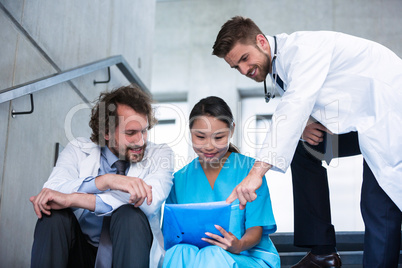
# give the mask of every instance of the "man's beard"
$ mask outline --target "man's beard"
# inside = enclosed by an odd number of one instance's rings
[[[147,144],[145,142],[143,146],[126,147],[125,159],[126,158],[125,160],[131,163],[136,163],[142,161],[144,156]],[[130,149],[140,149],[138,148],[142,148],[141,153],[139,154],[134,154],[130,152]]]
[[[259,77],[256,77],[255,81],[258,82],[263,82],[266,78],[271,71],[272,73],[272,64],[270,60],[269,55],[267,54],[257,46],[256,46],[262,55],[264,55],[265,59],[265,62],[263,62],[262,66],[258,66],[259,72],[260,70]]]
[[[261,69],[261,73],[262,77],[263,77],[261,82],[265,80],[268,75],[268,74],[272,69],[271,62],[268,55],[264,53],[266,60],[266,64],[263,65]]]

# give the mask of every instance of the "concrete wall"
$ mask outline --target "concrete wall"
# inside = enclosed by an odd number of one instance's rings
[[[155,1],[145,0],[134,1],[128,0],[121,1],[43,0],[32,1],[14,0],[0,0],[0,45],[1,49],[0,66],[0,89],[4,89],[52,74],[115,55],[123,55],[143,82],[149,87],[151,80],[152,51],[154,31]],[[29,96],[25,96],[0,104],[0,263],[0,267],[29,267],[31,248],[36,217],[28,198],[38,193],[50,174],[54,161],[55,144],[58,142],[65,146],[70,138],[78,136],[89,136],[90,132],[88,125],[90,111],[85,100],[93,101],[102,91],[129,83],[115,67],[111,67],[111,83],[94,85],[93,80],[107,80],[107,70],[101,70],[73,80],[71,84],[65,83],[34,93],[35,110],[33,114],[10,117],[11,110],[21,111],[29,109]]]

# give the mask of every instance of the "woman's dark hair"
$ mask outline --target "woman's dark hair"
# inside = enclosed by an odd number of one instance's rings
[[[224,100],[218,97],[214,96],[210,96],[200,100],[193,108],[190,114],[189,119],[189,126],[191,130],[195,120],[202,116],[210,116],[214,117],[223,122],[232,130],[234,126],[234,120],[233,115],[230,108]],[[230,142],[228,151],[231,152],[240,153],[239,149]]]
[[[151,104],[152,101],[149,95],[142,90],[138,85],[132,84],[134,85],[125,86],[118,88],[110,92],[105,92],[101,93],[95,105],[92,109],[89,125],[92,129],[91,140],[95,143],[104,146],[108,143],[104,138],[105,134],[109,134],[109,130],[112,131],[118,126],[119,122],[117,119],[117,105],[120,104],[126,105],[130,107],[140,114],[146,115],[148,120],[148,130],[154,126],[156,122]]]

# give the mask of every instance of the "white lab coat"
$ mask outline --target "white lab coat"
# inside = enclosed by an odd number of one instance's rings
[[[265,138],[264,145],[257,158],[262,161],[272,164],[274,170],[285,172],[291,161],[296,147],[310,114],[333,133],[340,134],[354,131],[358,132],[359,143],[362,154],[382,188],[401,210],[402,208],[402,60],[391,51],[378,43],[340,33],[320,31],[322,32],[297,32],[290,35],[284,34],[277,35],[277,57],[275,65],[276,71],[286,85],[281,101],[274,114],[270,131]],[[268,37],[272,53],[274,50],[274,42],[272,37]]]
[[[142,178],[147,184],[152,186],[152,192],[153,198],[152,203],[149,207],[145,201],[140,207],[147,217],[149,221],[153,234],[153,242],[150,254],[150,267],[161,267],[163,260],[164,252],[163,245],[163,238],[160,226],[161,208],[162,204],[168,196],[171,189],[173,176],[173,152],[166,144],[158,145],[148,142],[143,161],[131,165],[127,174],[129,176]],[[87,139],[83,138],[79,138],[69,143],[66,147],[60,154],[57,163],[44,187],[59,191],[63,193],[70,193],[77,192],[84,179],[90,176],[97,176],[100,163],[101,148]],[[114,190],[98,194],[101,199],[115,210],[121,206],[128,203],[129,198],[129,194],[119,191]],[[78,209],[73,211],[78,219],[83,212],[83,209]]]

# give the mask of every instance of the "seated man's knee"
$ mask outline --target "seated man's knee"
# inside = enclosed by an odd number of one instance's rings
[[[130,204],[122,206],[118,209],[112,214],[111,223],[111,232],[115,232],[112,230],[119,230],[130,231],[139,232],[137,231],[144,232],[148,232],[152,233],[148,220],[146,216],[140,208],[137,208]]]
[[[111,220],[112,222],[121,224],[128,223],[131,225],[132,223],[137,222],[145,221],[148,222],[148,221],[146,216],[140,208],[137,208],[130,204],[128,204],[122,206],[115,211],[112,215],[112,219]]]
[[[48,231],[57,230],[61,228],[67,228],[71,229],[71,227],[73,223],[76,219],[71,209],[64,209],[60,210],[53,210],[51,211],[51,215],[47,215],[43,214],[42,218],[37,220],[37,228],[46,228],[47,230]]]
[[[68,239],[72,238],[79,228],[79,224],[73,213],[70,209],[65,209],[61,210],[53,210],[49,216],[45,215],[40,219],[38,219],[35,229],[34,233],[34,237],[33,252],[43,249],[44,244],[49,245],[59,244],[60,245],[67,245]],[[47,248],[48,251],[52,249]]]

